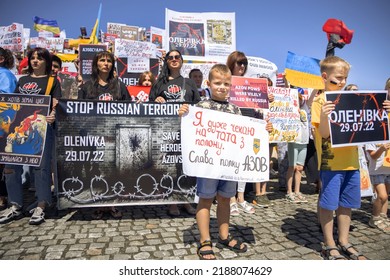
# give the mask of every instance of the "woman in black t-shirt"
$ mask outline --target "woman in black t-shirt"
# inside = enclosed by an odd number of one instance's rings
[[[39,141],[43,137],[37,131],[39,126],[49,124],[47,127],[42,156],[40,166],[32,168],[33,170],[37,201],[29,208],[36,207],[29,212],[33,213],[30,219],[29,223],[33,225],[37,225],[44,222],[44,208],[52,203],[51,182],[52,181],[51,172],[52,146],[54,142],[54,137],[52,124],[55,122],[55,108],[61,95],[61,88],[58,80],[50,76],[52,65],[51,56],[48,50],[41,48],[34,48],[28,54],[28,75],[20,78],[14,92],[18,93],[32,95],[51,95],[52,110],[48,116],[43,116],[38,113],[29,119],[29,128],[22,132],[27,141],[21,141],[15,137],[9,147],[13,153],[17,153],[22,150],[32,152],[32,154],[39,153],[42,148]],[[12,220],[17,219],[22,216],[23,196],[22,177],[23,165],[13,165],[7,164],[4,171],[10,207],[0,213],[0,223],[5,223]],[[18,132],[19,138],[21,133],[19,128]]]
[[[164,58],[164,64],[161,72],[156,83],[152,87],[149,96],[149,101],[154,101],[159,103],[170,102],[188,102],[194,104],[198,103],[201,99],[197,88],[195,84],[191,79],[185,78],[180,73],[183,63],[183,59],[181,53],[177,50],[172,50],[168,52]]]
[[[123,83],[114,75],[115,69],[114,65],[115,61],[115,58],[113,54],[107,51],[101,51],[95,55],[92,64],[92,72],[91,79],[85,82],[80,89],[78,93],[78,99],[89,99],[109,101],[127,100],[131,100],[131,98],[124,83]],[[116,207],[109,207],[107,208],[100,208],[95,211],[92,216],[95,219],[101,219],[106,211],[114,218],[121,218],[122,214]]]
[[[115,58],[113,54],[107,51],[102,51],[95,55],[92,64],[92,74],[90,80],[89,80],[83,84],[78,93],[78,99],[94,99],[110,101],[125,100],[131,100],[130,96],[124,83],[120,81],[115,77],[114,73],[115,67],[114,69]]]

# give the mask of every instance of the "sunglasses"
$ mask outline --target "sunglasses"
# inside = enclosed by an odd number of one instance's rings
[[[242,65],[246,67],[248,65],[248,61],[246,60],[243,60],[235,62],[237,63],[237,65],[241,66]]]
[[[175,60],[173,59],[178,60],[182,57],[179,55],[173,55],[175,56],[171,55],[169,56],[167,56],[167,60]]]

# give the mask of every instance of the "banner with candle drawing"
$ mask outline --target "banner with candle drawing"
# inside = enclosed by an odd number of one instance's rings
[[[308,143],[309,135],[309,127],[307,114],[305,110],[300,110],[299,105],[300,100],[298,99],[299,94],[297,89],[276,87],[268,87],[268,94],[274,94],[274,101],[270,104],[266,114],[273,126],[273,130],[270,134],[269,142],[293,142],[305,144]]]
[[[387,95],[387,91],[380,90],[378,91],[341,91],[325,92],[326,99],[335,103],[335,109],[329,116],[331,143],[332,147],[353,146],[361,144],[372,143],[381,143],[389,141],[388,113],[383,108],[383,103]]]
[[[46,118],[49,112],[51,96],[15,94],[0,94],[0,164],[9,164],[39,166],[41,161],[45,145],[47,125]]]
[[[182,137],[181,141],[182,145],[183,167],[184,175],[233,181],[254,182],[269,181],[269,157],[268,153],[269,147],[268,134],[265,128],[266,124],[264,120],[256,119],[228,113],[205,109],[194,106],[190,106],[188,114],[183,115],[181,125]]]
[[[78,100],[60,100],[57,110],[57,161],[59,209],[98,206],[184,203],[193,202],[195,191],[196,180],[182,174],[182,167],[180,121],[177,112],[181,104],[177,103],[144,103]]]

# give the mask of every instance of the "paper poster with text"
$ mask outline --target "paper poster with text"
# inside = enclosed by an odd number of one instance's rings
[[[298,89],[275,87],[268,87],[268,93],[274,95],[274,102],[270,103],[267,113],[269,120],[273,125],[273,130],[270,134],[270,142],[293,142],[307,144],[309,136],[308,133],[308,118],[306,113],[304,110],[300,110],[299,106]]]
[[[181,142],[182,148],[183,170],[185,175],[207,178],[233,181],[252,182],[260,182],[269,180],[269,148],[268,133],[265,129],[266,123],[264,120],[256,119],[218,111],[200,108],[195,106],[190,106],[188,114],[184,115],[181,122],[181,129],[182,135]]]
[[[259,57],[257,57],[247,56],[248,61],[248,65],[247,70],[245,74],[246,77],[261,78],[267,77],[270,78],[273,83],[273,85],[276,85],[277,75],[278,69],[276,65],[272,62],[263,58]]]
[[[38,47],[45,48],[52,52],[54,52],[53,51],[62,53],[64,48],[64,40],[66,39],[61,38],[51,37],[47,38],[41,37],[31,37],[30,40],[30,48],[34,48]],[[52,34],[54,33],[49,32]]]
[[[359,145],[358,147],[359,161],[360,180],[361,190],[361,197],[363,197],[372,196],[374,192],[374,188],[370,179],[370,176],[367,161],[364,150],[363,149],[363,145]]]
[[[226,58],[230,53],[236,50],[236,46],[235,13],[186,13],[178,12],[166,9],[166,18],[165,29],[167,33],[169,50],[178,49],[186,60],[199,60],[199,57],[222,57]]]
[[[8,164],[38,166],[40,165],[45,145],[47,125],[46,117],[49,113],[51,96],[35,95],[13,94],[0,94],[0,118],[1,122],[0,133],[0,164]]]
[[[122,39],[115,39],[115,48],[114,50],[115,56],[120,57],[125,57],[152,58],[156,58],[157,56],[157,50],[156,45],[150,42]]]
[[[158,204],[172,204],[193,202],[195,191],[196,179],[183,175],[182,168],[180,120],[177,114],[180,103],[140,103],[121,101],[70,100],[60,99],[57,109],[57,147],[56,151],[57,163],[59,208],[87,207],[96,206]]]
[[[93,59],[97,53],[108,50],[106,45],[99,45],[87,44],[89,45],[80,44],[79,47],[79,73],[82,77],[84,81],[88,81],[90,78],[92,74],[92,67]]]
[[[326,100],[331,101],[335,104],[335,109],[329,116],[331,143],[332,147],[351,146],[355,146],[360,144],[389,142],[389,137],[388,114],[383,108],[383,103],[387,95],[387,91],[341,91],[325,92]]]
[[[0,26],[0,47],[5,48],[3,49],[8,49],[13,52],[23,52],[24,48],[25,40],[23,24],[15,23],[10,24],[12,25],[6,26]]]
[[[150,71],[157,77],[159,69],[159,60],[156,58],[129,57],[117,57],[117,62],[116,66],[119,80],[123,82],[127,86],[137,86],[139,80],[140,74],[144,71]]]
[[[231,86],[229,102],[234,104],[241,108],[267,109],[269,108],[268,92],[267,79],[263,78],[250,78],[246,77],[232,76]]]

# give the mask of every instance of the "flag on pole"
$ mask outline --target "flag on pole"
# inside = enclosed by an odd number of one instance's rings
[[[100,3],[98,14],[98,16],[92,31],[90,38],[90,44],[96,44],[98,43],[98,39],[99,25],[101,13],[102,5],[102,3]]]
[[[39,32],[40,31],[48,31],[53,33],[57,35],[60,34],[60,29],[56,20],[49,20],[35,16],[33,19],[34,23],[34,29]]]

